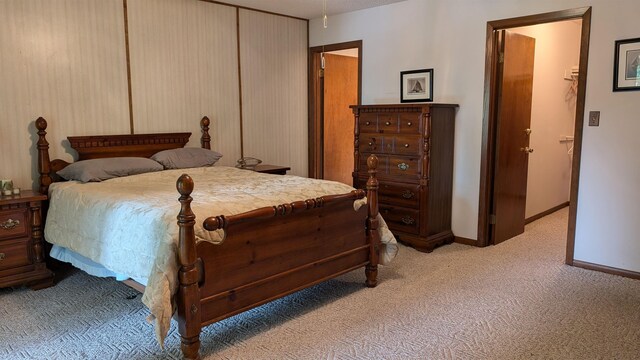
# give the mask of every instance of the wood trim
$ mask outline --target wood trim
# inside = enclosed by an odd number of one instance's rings
[[[241,54],[240,31],[240,10],[238,7],[236,10],[236,25],[237,47],[238,76],[239,102],[239,110],[240,132],[240,155],[242,159],[244,156],[244,144],[243,121],[243,112],[242,89],[241,62]]]
[[[478,246],[478,241],[476,240],[471,239],[462,237],[454,236],[454,242],[457,243],[465,245]]]
[[[238,10],[242,9],[247,10],[264,13],[273,15],[285,17],[309,22],[309,19],[283,14],[254,8],[239,5],[231,4],[224,2],[212,0],[197,0],[200,1],[215,4],[233,7],[237,8]]]
[[[636,272],[628,270],[611,267],[606,266],[587,262],[578,260],[573,260],[572,266],[584,269],[601,272],[609,274],[616,275],[633,279],[640,280],[640,272]]]
[[[574,146],[572,162],[572,168],[570,192],[570,201],[568,225],[567,236],[567,246],[565,263],[572,265],[574,256],[578,202],[579,180],[580,171],[585,109],[585,105],[589,47],[590,41],[591,17],[592,11],[589,6],[582,17],[582,24],[579,66],[580,69],[578,79],[579,85],[576,100],[576,110],[574,136]]]
[[[358,94],[357,101],[359,106],[362,102],[362,40],[361,40],[317,46],[309,48],[308,59],[309,66],[308,81],[308,152],[308,177],[313,178],[323,178],[323,142],[324,138],[323,133],[323,104],[321,95],[324,90],[324,80],[319,80],[316,75],[320,68],[320,53],[354,48],[358,48]]]
[[[130,121],[130,133],[133,134],[135,133],[134,128],[133,109],[132,90],[131,64],[130,63],[130,44],[129,40],[128,17],[128,13],[127,0],[123,0],[124,29],[126,62],[127,78],[128,102],[128,106]]]
[[[123,280],[122,283],[135,290],[141,293],[144,293],[146,287],[138,282],[132,279],[125,279],[127,280]]]
[[[567,244],[566,263],[571,265],[573,261],[578,198],[578,190],[584,117],[589,45],[591,21],[591,6],[501,20],[487,22],[486,47],[484,101],[480,185],[478,223],[478,246],[489,246],[489,214],[491,206],[495,144],[496,139],[495,132],[496,123],[495,102],[497,97],[496,86],[496,39],[493,32],[502,29],[575,19],[582,19],[582,27],[580,51],[578,95],[577,96],[574,137],[574,152],[572,166],[572,178],[571,182]]]
[[[525,219],[525,224],[528,224],[544,217],[553,213],[570,205],[570,201],[567,201],[560,204],[542,212]]]

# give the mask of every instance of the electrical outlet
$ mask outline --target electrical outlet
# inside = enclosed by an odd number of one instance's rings
[[[600,116],[600,111],[590,111],[589,114],[589,121],[588,125],[591,126],[599,126]]]

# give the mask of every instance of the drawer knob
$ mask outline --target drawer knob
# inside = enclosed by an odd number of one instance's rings
[[[412,225],[416,222],[415,221],[412,217],[408,216],[403,216],[401,220],[404,224],[408,225]]]
[[[9,219],[4,222],[0,224],[0,228],[4,229],[5,230],[10,230],[16,227],[20,224],[20,221],[18,220]]]
[[[407,122],[407,126],[410,126],[408,127],[412,126],[412,122]]]
[[[391,122],[387,121],[385,123],[386,126],[390,126],[391,124]]]
[[[406,148],[409,148],[409,144],[404,144],[405,149]]]
[[[368,121],[364,123],[366,124],[364,125],[369,126],[370,125],[370,121]]]
[[[403,162],[403,163],[398,164],[398,168],[403,171],[405,171],[409,169],[409,165]]]
[[[404,190],[402,197],[406,199],[411,199],[415,195],[412,191],[408,190]]]
[[[371,142],[368,143],[369,146],[373,146],[373,143]]]
[[[4,259],[5,259],[5,253],[0,253],[0,261]]]

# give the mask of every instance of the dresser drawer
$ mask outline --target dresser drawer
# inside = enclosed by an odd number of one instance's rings
[[[391,230],[395,230],[415,234],[419,234],[419,225],[420,219],[418,210],[409,209],[395,206],[380,202],[379,207],[379,211],[380,213]]]
[[[358,126],[360,130],[360,133],[369,132],[374,133],[378,132],[377,126],[378,122],[378,118],[376,113],[362,113],[359,117]]]
[[[418,209],[419,205],[420,191],[420,185],[407,185],[396,183],[391,183],[381,182],[379,185],[379,196],[380,202]]]
[[[3,242],[0,246],[0,270],[14,268],[31,264],[29,248],[30,239],[22,239],[20,240]]]
[[[28,224],[29,217],[28,208],[20,208],[8,210],[0,211],[0,240],[27,236],[29,227]]]
[[[385,137],[384,143],[384,147],[387,153],[392,153],[406,155],[416,155],[420,153],[421,138],[420,136],[402,135],[397,135],[395,136],[389,136]]]
[[[418,157],[411,157],[389,156],[388,159],[388,175],[395,177],[399,177],[418,178],[421,172],[420,169],[420,162]]]
[[[379,114],[378,119],[378,127],[380,132],[389,133],[398,133],[398,114]]]
[[[405,184],[397,183],[391,183],[384,181],[379,181],[379,187],[378,191],[379,201],[383,203],[417,209],[419,208],[420,190],[420,185]],[[356,188],[366,190],[366,186],[367,178],[357,178],[355,186]]]
[[[404,134],[417,134],[415,135],[421,134],[420,130],[421,120],[421,113],[400,113],[399,115],[398,124],[399,122],[398,132]]]
[[[359,139],[359,149],[360,153],[385,153],[384,144],[384,137],[377,134],[366,133],[361,135]],[[366,157],[365,159],[365,165],[366,163]]]

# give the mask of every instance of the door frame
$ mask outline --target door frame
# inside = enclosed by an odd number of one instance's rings
[[[567,242],[565,264],[573,265],[578,197],[578,192],[585,107],[585,100],[592,7],[585,7],[552,12],[487,22],[486,42],[483,123],[481,157],[480,189],[477,246],[489,246],[490,214],[493,193],[494,181],[497,117],[498,86],[496,79],[498,58],[495,31],[518,27],[575,19],[582,19],[580,47],[578,85],[576,104],[573,157],[572,166]]]
[[[324,122],[324,105],[323,101],[324,85],[324,79],[317,76],[321,66],[320,53],[354,48],[358,48],[358,86],[357,105],[361,105],[362,91],[362,40],[309,47],[308,82],[308,176],[311,178],[323,178]]]

